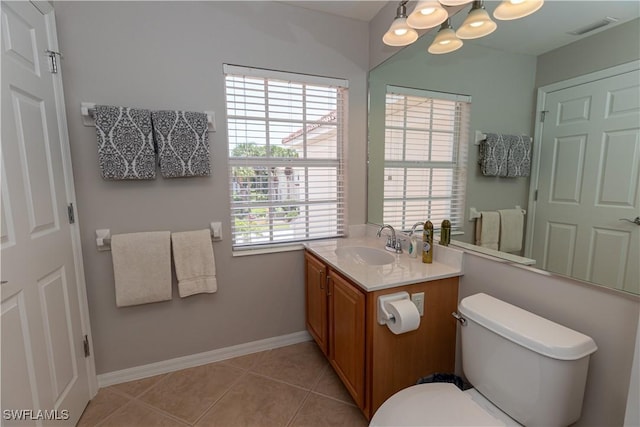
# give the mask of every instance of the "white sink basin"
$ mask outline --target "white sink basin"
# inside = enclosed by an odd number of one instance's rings
[[[374,248],[357,246],[350,246],[348,247],[342,247],[335,250],[335,252],[338,257],[345,258],[357,263],[365,265],[383,265],[393,263],[395,260],[395,256],[383,250]]]

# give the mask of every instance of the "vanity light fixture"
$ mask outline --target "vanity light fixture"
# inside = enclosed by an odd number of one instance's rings
[[[428,49],[428,52],[432,54],[442,54],[452,52],[462,47],[463,43],[456,35],[455,31],[453,30],[449,19],[447,19],[441,26],[433,42]]]
[[[491,19],[484,6],[484,0],[419,0],[412,12],[407,18],[406,7],[409,0],[401,0],[398,6],[395,19],[383,37],[383,42],[390,46],[406,46],[416,41],[419,36],[415,29],[426,29],[442,25],[427,52],[438,54],[447,53],[459,49],[463,44],[460,39],[473,39],[485,36],[496,30],[497,24]],[[517,19],[532,14],[542,7],[544,0],[503,0],[494,11],[494,17],[503,20]],[[452,29],[449,17],[449,11],[443,6],[460,6],[473,1],[473,5],[462,25],[457,32]]]
[[[494,10],[494,18],[501,20],[513,20],[527,16],[535,12],[541,8],[544,3],[544,0],[505,0]]]
[[[468,3],[469,3],[473,0],[440,0],[440,3],[445,6],[457,6],[462,5]]]
[[[448,19],[448,13],[437,0],[423,0],[418,2],[417,5],[407,19],[407,23],[412,27],[418,29],[424,29],[436,27]]]
[[[471,9],[468,15],[461,26],[456,32],[456,35],[461,39],[474,39],[482,37],[492,33],[497,28],[497,24],[493,21],[485,9],[483,0],[475,0]]]
[[[417,31],[407,24],[406,5],[407,1],[401,1],[397,9],[396,17],[388,30],[383,37],[383,42],[390,46],[406,46],[416,41],[418,37]]]

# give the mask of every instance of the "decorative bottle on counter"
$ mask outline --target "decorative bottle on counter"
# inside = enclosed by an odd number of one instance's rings
[[[422,263],[432,263],[433,259],[433,225],[431,221],[427,220],[425,223],[423,231],[423,238]]]
[[[417,254],[420,249],[420,245],[418,244],[418,240],[415,235],[412,235],[410,239],[409,252],[409,256],[412,258],[417,258]]]
[[[448,246],[450,242],[451,230],[451,221],[444,219],[441,225],[440,238],[440,245],[447,246]]]

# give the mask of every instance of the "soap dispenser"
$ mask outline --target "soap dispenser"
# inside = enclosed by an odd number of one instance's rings
[[[423,232],[423,236],[422,263],[432,263],[433,259],[433,232],[434,228],[431,221],[427,220],[424,226]]]
[[[450,242],[451,230],[451,221],[444,219],[441,225],[440,244],[440,245],[444,246],[448,246]]]
[[[417,253],[419,252],[420,248],[417,238],[413,233],[410,238],[409,250],[408,252],[410,257],[413,258],[417,258]]]
[[[416,222],[412,227],[409,235],[410,239],[409,250],[409,256],[412,258],[417,258],[418,253],[422,253],[422,246],[415,235],[416,228],[419,226],[424,226],[424,222]]]

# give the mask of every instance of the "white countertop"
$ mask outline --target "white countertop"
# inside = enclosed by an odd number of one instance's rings
[[[405,250],[402,254],[388,253],[395,257],[395,261],[385,265],[367,265],[356,262],[351,259],[337,256],[335,250],[341,247],[356,246],[369,247],[384,250],[386,240],[385,236],[378,238],[371,234],[371,226],[361,232],[352,233],[350,229],[350,237],[345,238],[310,242],[305,243],[305,247],[316,256],[354,282],[367,292],[399,286],[452,277],[463,275],[462,261],[464,252],[456,249],[435,244],[434,249],[434,261],[430,264],[422,263],[421,257],[411,258]]]

